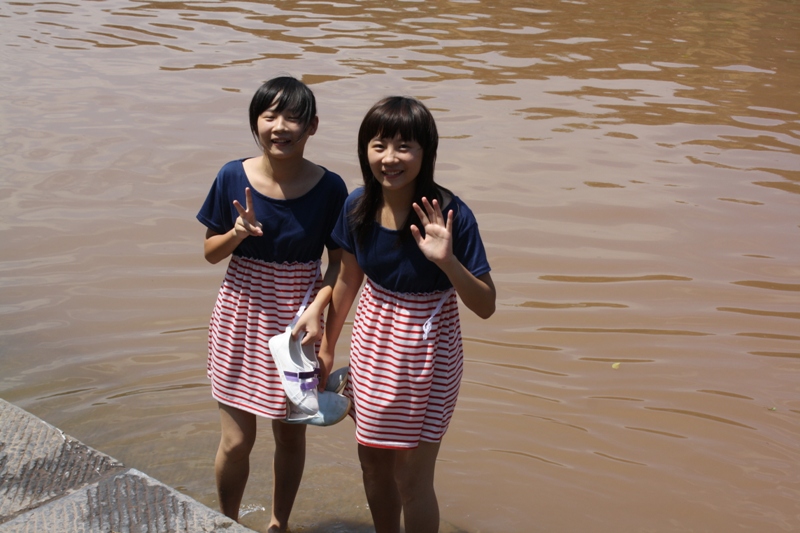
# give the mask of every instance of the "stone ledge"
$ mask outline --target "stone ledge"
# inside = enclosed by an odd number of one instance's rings
[[[249,529],[135,469],[128,469],[120,462],[87,446],[27,412],[0,399],[0,533],[29,532],[109,533],[198,532],[253,533]]]

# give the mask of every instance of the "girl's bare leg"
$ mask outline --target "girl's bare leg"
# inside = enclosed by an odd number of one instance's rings
[[[272,420],[272,426],[275,443],[275,450],[273,464],[274,477],[272,515],[268,532],[282,532],[287,530],[289,518],[301,481],[304,469],[306,444],[305,435],[307,426],[303,424],[287,424],[277,420]]]
[[[239,510],[242,498],[249,474],[249,457],[255,441],[257,424],[255,415],[227,405],[219,403],[219,408],[221,423],[221,437],[215,461],[215,471],[218,494],[221,512],[230,518],[238,521]]]
[[[401,501],[395,479],[395,466],[396,450],[391,450],[364,446],[359,443],[358,451],[361,464],[364,486],[376,533],[399,533],[400,529]],[[415,530],[406,529],[410,532]]]
[[[405,532],[424,533],[435,533],[439,531],[439,510],[438,503],[434,488],[434,473],[436,460],[441,443],[420,442],[417,448],[397,451],[395,477],[402,504]]]

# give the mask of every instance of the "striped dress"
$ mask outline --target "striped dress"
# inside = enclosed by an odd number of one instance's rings
[[[223,281],[212,315],[209,328],[207,374],[211,382],[213,397],[220,402],[260,416],[283,419],[286,415],[286,398],[278,370],[271,355],[268,344],[269,338],[284,332],[302,303],[309,286],[314,283],[312,298],[320,288],[322,282],[317,275],[318,262],[285,264],[267,262],[233,256]]]
[[[323,283],[316,275],[324,249],[332,250],[339,247],[330,237],[347,195],[346,186],[339,175],[326,170],[317,184],[303,196],[292,199],[276,199],[268,197],[253,189],[244,169],[244,159],[227,162],[220,170],[197,216],[198,220],[217,234],[224,234],[234,227],[238,214],[233,205],[234,200],[246,205],[245,188],[252,188],[252,207],[263,230],[263,236],[244,238],[232,255],[213,310],[209,327],[207,373],[211,383],[213,397],[221,403],[258,415],[270,418],[284,418],[286,414],[286,399],[277,368],[270,353],[268,342],[271,337],[283,333],[301,306],[310,287],[312,300]]]
[[[395,293],[382,288],[368,280],[363,290],[357,306],[351,342],[350,363],[350,379],[345,394],[353,398],[356,423],[356,440],[363,445],[385,448],[415,448],[420,441],[439,442],[447,430],[456,405],[463,368],[463,356],[457,298],[453,290],[423,294]],[[442,307],[433,317],[427,338],[423,339],[423,325],[434,313],[443,299]]]
[[[374,224],[363,244],[358,242],[349,215],[363,196],[363,187],[349,195],[331,236],[345,251],[353,254],[367,278],[357,305],[351,340],[349,383],[344,393],[353,400],[357,442],[365,446],[396,449],[414,448],[421,442],[439,442],[447,430],[455,408],[463,370],[463,351],[456,293],[445,273],[424,256],[413,239],[402,239],[399,232]],[[453,211],[453,254],[476,277],[488,273],[490,269],[474,215],[464,202],[454,195],[443,212]],[[425,339],[423,326],[430,319],[431,328]]]

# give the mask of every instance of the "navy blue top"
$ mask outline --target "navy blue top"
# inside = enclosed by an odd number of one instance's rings
[[[354,229],[346,217],[363,193],[363,186],[349,195],[331,237],[347,252],[354,254],[359,265],[369,279],[383,288],[400,293],[427,293],[449,289],[453,286],[442,270],[424,256],[413,238],[401,241],[398,230],[390,230],[375,222],[365,247],[359,247]],[[474,215],[467,205],[454,195],[452,199],[443,211],[446,217],[448,211],[453,210],[453,252],[457,259],[476,277],[489,272],[490,268]]]
[[[309,262],[319,260],[325,247],[338,250],[339,246],[330,236],[347,195],[346,185],[340,176],[326,169],[322,178],[312,189],[302,196],[294,199],[274,199],[261,194],[250,184],[243,167],[244,158],[226,163],[219,172],[202,207],[196,218],[207,227],[218,234],[223,234],[233,229],[238,213],[232,202],[236,198],[242,206],[246,206],[245,187],[251,188],[256,219],[262,224],[263,236],[247,236],[232,253],[237,256],[277,263]]]

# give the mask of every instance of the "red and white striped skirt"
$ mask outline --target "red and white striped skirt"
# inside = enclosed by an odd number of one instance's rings
[[[397,449],[414,448],[420,441],[439,442],[447,430],[455,407],[463,371],[463,353],[456,291],[419,294],[397,293],[386,290],[368,280],[359,299],[354,322],[350,356],[350,378],[345,392],[354,402],[357,441],[366,446]],[[433,319],[427,339],[423,339],[423,325],[434,313],[441,299],[442,307]]]
[[[213,397],[220,402],[266,418],[286,418],[286,398],[277,367],[272,358],[268,344],[269,338],[284,332],[298,310],[310,285],[317,279],[311,298],[317,293],[322,282],[317,276],[318,262],[306,263],[279,264],[232,256],[213,311],[209,328],[207,374],[211,381]]]

